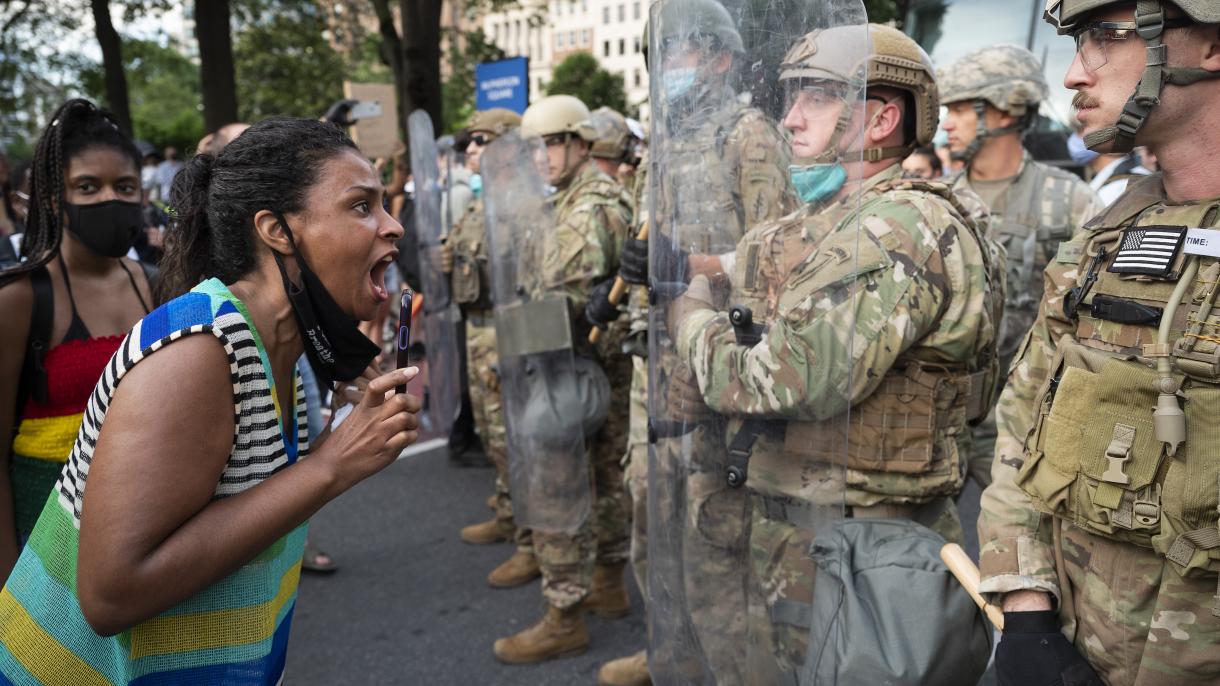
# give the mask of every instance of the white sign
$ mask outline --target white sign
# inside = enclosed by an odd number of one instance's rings
[[[1199,228],[1189,228],[1184,243],[1185,253],[1191,255],[1199,255],[1213,257],[1220,257],[1220,230]]]

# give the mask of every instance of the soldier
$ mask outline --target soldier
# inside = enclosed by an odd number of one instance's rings
[[[491,309],[491,277],[489,273],[483,199],[479,198],[472,201],[445,243],[443,265],[451,280],[452,299],[461,307],[466,324],[467,358],[476,428],[496,471],[493,507],[495,514],[490,520],[462,528],[461,539],[475,545],[511,540],[517,545],[514,553],[488,575],[488,583],[494,588],[511,588],[527,583],[540,575],[530,532],[515,525],[509,488],[507,444],[499,390],[495,330]],[[466,151],[468,165],[473,173],[480,174],[480,159],[483,149],[498,137],[520,125],[521,116],[504,108],[493,108],[475,113],[470,124],[470,141]]]
[[[1006,301],[999,341],[1000,368],[1006,371],[1024,335],[1033,323],[1043,288],[1042,274],[1060,244],[1071,237],[1073,231],[1102,208],[1102,203],[1088,185],[1074,175],[1033,160],[1021,144],[1022,136],[1035,123],[1039,105],[1049,94],[1040,61],[1026,49],[1011,45],[997,45],[973,51],[943,70],[939,77],[941,100],[948,110],[943,126],[948,135],[951,158],[965,163],[965,168],[949,179],[955,189],[970,189],[980,196],[991,212],[990,232],[1006,249]],[[994,412],[972,430],[974,441],[968,466],[970,475],[983,487],[989,484],[996,432]]]
[[[836,518],[916,520],[953,542],[963,537],[952,499],[963,486],[962,465],[968,445],[967,420],[985,414],[996,371],[995,334],[1001,307],[999,249],[987,239],[958,196],[943,183],[902,178],[900,162],[914,147],[930,143],[937,126],[937,89],[929,58],[911,39],[890,27],[850,25],[813,30],[789,49],[778,75],[789,96],[782,125],[792,133],[794,185],[805,204],[795,213],[752,230],[738,243],[729,296],[700,276],[668,309],[667,320],[678,353],[694,371],[695,396],[677,383],[666,389],[670,405],[700,402],[729,417],[730,484],[745,485],[751,501],[748,636],[750,683],[828,683],[813,653],[827,644],[810,640],[812,617],[836,613],[835,603],[815,603],[813,544]],[[943,656],[953,670],[981,672],[986,662],[986,639],[972,638],[970,663]],[[833,578],[818,569],[818,592],[833,594]],[[907,673],[908,683],[951,683],[941,678],[916,679]]]
[[[625,119],[622,114],[608,107],[601,107],[591,113],[591,122],[598,136],[591,146],[591,157],[599,169],[608,176],[617,180],[620,166],[627,157],[633,143],[633,137]]]
[[[1220,5],[1206,0],[1157,1],[1065,0],[1048,4],[1047,20],[1076,41],[1077,53],[1063,83],[1073,90],[1086,145],[1097,152],[1123,154],[1142,144],[1157,156],[1163,172],[1132,181],[1123,195],[1060,248],[1048,268],[1038,318],[1022,344],[997,410],[999,432],[991,486],[982,494],[980,589],[1004,608],[1006,628],[995,659],[999,684],[1065,683],[1122,686],[1213,684],[1220,682],[1220,595],[1217,591],[1220,550],[1217,517],[1220,436],[1216,434],[1220,321],[1215,306],[1220,280],[1216,228],[1220,214],[1220,131],[1213,125],[1220,102]]]
[[[495,657],[508,663],[531,663],[584,651],[589,641],[582,613],[587,612],[610,618],[626,616],[630,608],[622,576],[628,556],[628,509],[622,483],[621,457],[627,430],[627,394],[609,392],[609,388],[627,389],[630,378],[630,362],[616,350],[622,339],[621,329],[614,329],[595,346],[586,342],[590,328],[582,317],[591,289],[617,272],[620,253],[631,224],[630,199],[618,183],[598,170],[588,157],[595,136],[587,107],[573,96],[548,96],[525,111],[520,130],[524,139],[541,139],[551,187],[554,226],[543,241],[523,236],[524,249],[537,258],[528,264],[518,289],[534,303],[557,299],[569,309],[574,330],[566,331],[576,355],[577,375],[600,375],[608,384],[609,408],[604,410],[604,424],[590,432],[590,423],[584,423],[588,445],[587,458],[583,455],[556,455],[565,467],[588,460],[590,474],[583,483],[559,483],[549,464],[538,470],[540,455],[520,455],[524,464],[512,465],[519,455],[510,456],[510,471],[528,469],[530,475],[528,508],[536,518],[552,510],[557,517],[575,508],[547,501],[563,497],[565,488],[592,488],[590,513],[570,526],[547,527],[532,521],[534,548],[543,576],[543,594],[550,608],[540,622],[518,634],[495,641]],[[525,322],[531,329],[520,337],[538,340],[556,317]],[[521,431],[541,433],[552,429],[530,422],[518,422]],[[538,397],[531,395],[524,417],[534,416]],[[553,411],[578,413],[588,407],[560,406]],[[535,390],[545,396],[562,395],[562,391],[550,387]],[[549,370],[534,366],[530,374],[545,377]],[[550,424],[564,425],[567,418],[546,418]],[[522,437],[509,435],[510,444]],[[524,503],[514,500],[518,510]]]
[[[649,67],[657,78],[670,81],[654,107],[663,144],[648,154],[664,156],[666,166],[681,182],[666,185],[655,212],[667,241],[682,241],[691,273],[723,274],[730,270],[735,244],[752,226],[783,216],[795,206],[787,176],[788,150],[779,131],[760,109],[743,101],[742,71],[750,63],[740,34],[726,9],[714,0],[666,0],[655,5],[649,22],[660,50],[660,68]],[[673,547],[699,549],[689,556],[699,563],[687,570],[682,584],[689,584],[700,639],[717,672],[741,676],[745,648],[738,639],[744,626],[744,589],[725,588],[725,579],[739,579],[744,568],[745,494],[729,491],[720,478],[727,457],[721,431],[705,426],[686,436],[662,436],[657,450],[698,455],[692,466],[698,474],[664,489],[667,515],[679,513],[688,496],[738,515],[723,523],[713,536],[692,527],[688,540],[673,539]],[[627,457],[627,478],[634,506],[632,552],[638,585],[648,589],[647,572],[647,414],[644,408],[647,362],[637,354],[632,389],[636,420]],[[642,651],[603,665],[598,681],[609,686],[648,683],[648,663]],[[625,251],[623,279],[632,284],[647,283],[649,243],[631,238]],[[618,317],[616,309],[589,312],[590,320],[599,323]],[[637,300],[632,308],[634,324],[644,324],[645,307]],[[594,293],[592,310],[604,300],[605,290]],[[669,354],[656,367],[670,373]],[[653,343],[645,340],[634,352],[643,353]],[[638,187],[642,196],[647,182],[640,177]],[[666,558],[685,554],[671,549]],[[670,654],[663,658],[671,662],[681,658]],[[680,523],[674,531],[687,533]],[[680,224],[682,236],[673,235]]]

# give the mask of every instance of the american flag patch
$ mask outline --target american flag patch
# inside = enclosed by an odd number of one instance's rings
[[[1146,226],[1126,230],[1115,258],[1107,270],[1112,273],[1144,275],[1159,277],[1168,277],[1172,271],[1174,262],[1181,248],[1188,227],[1178,226]]]

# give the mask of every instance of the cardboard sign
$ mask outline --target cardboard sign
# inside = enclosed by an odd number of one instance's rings
[[[381,107],[381,116],[359,120],[349,130],[351,137],[365,155],[371,159],[383,158],[390,159],[398,146],[399,140],[396,93],[393,84],[369,83],[355,83],[345,81],[343,85],[344,97],[363,102],[377,102]]]

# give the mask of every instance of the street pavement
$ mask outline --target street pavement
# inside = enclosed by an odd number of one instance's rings
[[[330,504],[314,518],[310,533],[312,540],[336,559],[340,569],[330,576],[305,574],[301,583],[289,647],[286,683],[292,686],[405,684],[448,685],[547,685],[594,684],[597,668],[602,662],[630,653],[644,646],[644,619],[639,595],[631,579],[633,614],[622,620],[588,619],[592,647],[581,656],[530,666],[500,665],[491,654],[493,640],[527,627],[540,617],[545,608],[537,582],[512,590],[491,589],[484,580],[489,571],[513,552],[509,543],[475,547],[460,542],[458,529],[491,516],[484,500],[492,493],[493,469],[453,467],[442,444],[430,450],[423,446]],[[963,498],[962,513],[972,557],[978,554],[974,531],[978,510],[978,490],[971,484]]]

